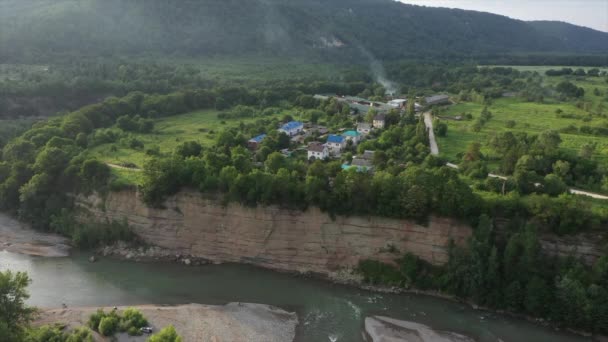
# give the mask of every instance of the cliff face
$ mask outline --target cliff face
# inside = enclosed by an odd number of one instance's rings
[[[390,262],[404,252],[409,252],[433,264],[444,264],[448,259],[447,247],[451,238],[458,244],[464,244],[472,232],[470,227],[450,219],[432,217],[426,227],[410,221],[375,217],[337,217],[333,219],[315,207],[305,211],[291,211],[274,207],[264,207],[250,208],[235,204],[224,206],[213,200],[203,199],[199,193],[183,191],[167,200],[164,209],[148,208],[132,190],[109,194],[105,199],[95,196],[79,199],[79,205],[87,208],[95,219],[126,220],[139,236],[148,243],[173,250],[177,253],[187,254],[217,262],[232,262],[247,263],[279,270],[328,274],[343,268],[353,268],[361,259],[373,259]]]

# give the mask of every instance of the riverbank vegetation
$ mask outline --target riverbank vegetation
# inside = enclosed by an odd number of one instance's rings
[[[358,269],[365,281],[372,284],[439,291],[473,303],[493,309],[524,314],[536,318],[541,318],[559,326],[601,334],[608,332],[608,258],[605,254],[590,267],[572,257],[563,258],[546,256],[542,252],[538,236],[538,228],[532,224],[512,220],[507,227],[497,227],[489,217],[482,216],[466,247],[451,246],[449,262],[444,266],[433,266],[408,253],[396,260],[394,265],[369,260],[361,262]],[[504,237],[504,230],[508,230],[508,238]]]
[[[26,273],[20,272],[14,273],[10,271],[0,271],[0,334],[3,342],[93,342],[93,333],[88,327],[80,327],[73,329],[69,329],[64,325],[58,324],[35,327],[31,325],[38,313],[37,309],[26,305],[26,301],[29,297],[27,286],[32,282]],[[128,308],[121,312],[116,310],[106,313],[100,309],[90,317],[87,325],[94,331],[98,332],[103,336],[110,337],[119,332],[124,332],[132,336],[142,336],[141,328],[146,327],[149,323],[138,309]],[[149,342],[181,342],[181,338],[172,326],[168,326],[149,338]]]

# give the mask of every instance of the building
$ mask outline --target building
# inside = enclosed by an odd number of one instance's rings
[[[346,140],[343,136],[337,135],[329,135],[326,144],[331,154],[338,154],[343,150],[346,145]]]
[[[449,96],[445,95],[435,95],[433,96],[427,97],[425,98],[426,104],[430,106],[433,105],[449,104],[450,103],[449,98]]]
[[[280,132],[284,132],[286,134],[291,137],[292,136],[296,135],[303,131],[304,126],[302,122],[292,121],[283,125],[279,130]]]
[[[329,150],[327,146],[326,145],[319,142],[311,142],[308,146],[308,160],[314,159],[317,160],[323,160],[329,157]]]
[[[260,135],[255,137],[251,139],[247,142],[247,145],[249,149],[254,150],[258,148],[260,143],[263,141],[266,136],[266,134],[262,134]]]
[[[371,162],[371,161],[365,159],[359,158],[354,158],[350,164],[343,164],[342,167],[343,170],[347,170],[355,168],[358,172],[369,172],[373,171],[373,166]]]
[[[350,130],[345,132],[341,135],[347,140],[345,141],[352,141],[353,146],[354,145],[356,145],[360,142],[361,138],[361,134],[356,131],[352,130]]]
[[[402,109],[406,107],[407,99],[393,99],[387,103],[388,105],[394,108]]]
[[[367,150],[365,150],[363,154],[362,154],[360,158],[363,159],[370,161],[372,161],[375,153],[375,151]]]
[[[373,126],[374,128],[383,129],[385,126],[385,120],[386,116],[383,114],[377,114],[373,119]]]
[[[370,124],[368,123],[358,123],[357,128],[357,132],[362,135],[366,135],[370,133],[372,128]]]
[[[316,133],[319,135],[324,135],[328,133],[329,131],[325,126],[315,125],[311,125],[306,131],[308,132],[306,133],[312,134]]]

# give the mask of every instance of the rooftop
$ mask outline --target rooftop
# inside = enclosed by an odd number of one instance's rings
[[[358,132],[353,130],[350,130],[345,132],[344,131],[343,136],[352,137],[356,137],[360,136],[360,132],[359,134]]]
[[[281,129],[286,130],[290,130],[298,128],[303,126],[303,123],[301,122],[295,121],[291,121],[281,126]]]
[[[339,135],[329,135],[327,141],[327,142],[332,143],[342,143],[344,141],[344,137]]]
[[[249,140],[249,142],[253,142],[260,143],[266,136],[266,134],[263,134],[259,135]]]
[[[325,148],[325,145],[319,142],[311,142],[308,146],[308,151],[319,152],[323,152]]]
[[[361,167],[365,167],[370,168],[372,167],[372,163],[368,160],[360,158],[354,158],[351,163],[350,165],[352,166]]]
[[[358,123],[357,127],[361,129],[371,129],[371,125],[368,123]]]
[[[379,114],[375,116],[374,116],[373,120],[381,121],[385,120],[385,115],[383,114]]]
[[[440,94],[441,95],[435,95],[428,97],[425,99],[427,103],[431,103],[439,101],[443,101],[449,99],[449,96]]]

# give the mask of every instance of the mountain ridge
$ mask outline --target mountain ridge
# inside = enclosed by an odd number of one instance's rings
[[[468,56],[505,53],[608,54],[608,33],[565,23],[540,21],[527,22],[500,15],[473,11],[410,5],[390,0],[336,0],[329,2],[317,0],[249,0],[199,1],[185,0],[172,4],[159,0],[121,2],[117,0],[86,0],[78,2],[70,0],[1,0],[0,6],[0,57],[5,60],[34,59],[43,55],[130,55],[137,54],[198,56],[251,55],[278,56],[308,56],[326,59],[359,60],[367,58],[361,51],[366,51],[383,60],[451,55]]]

